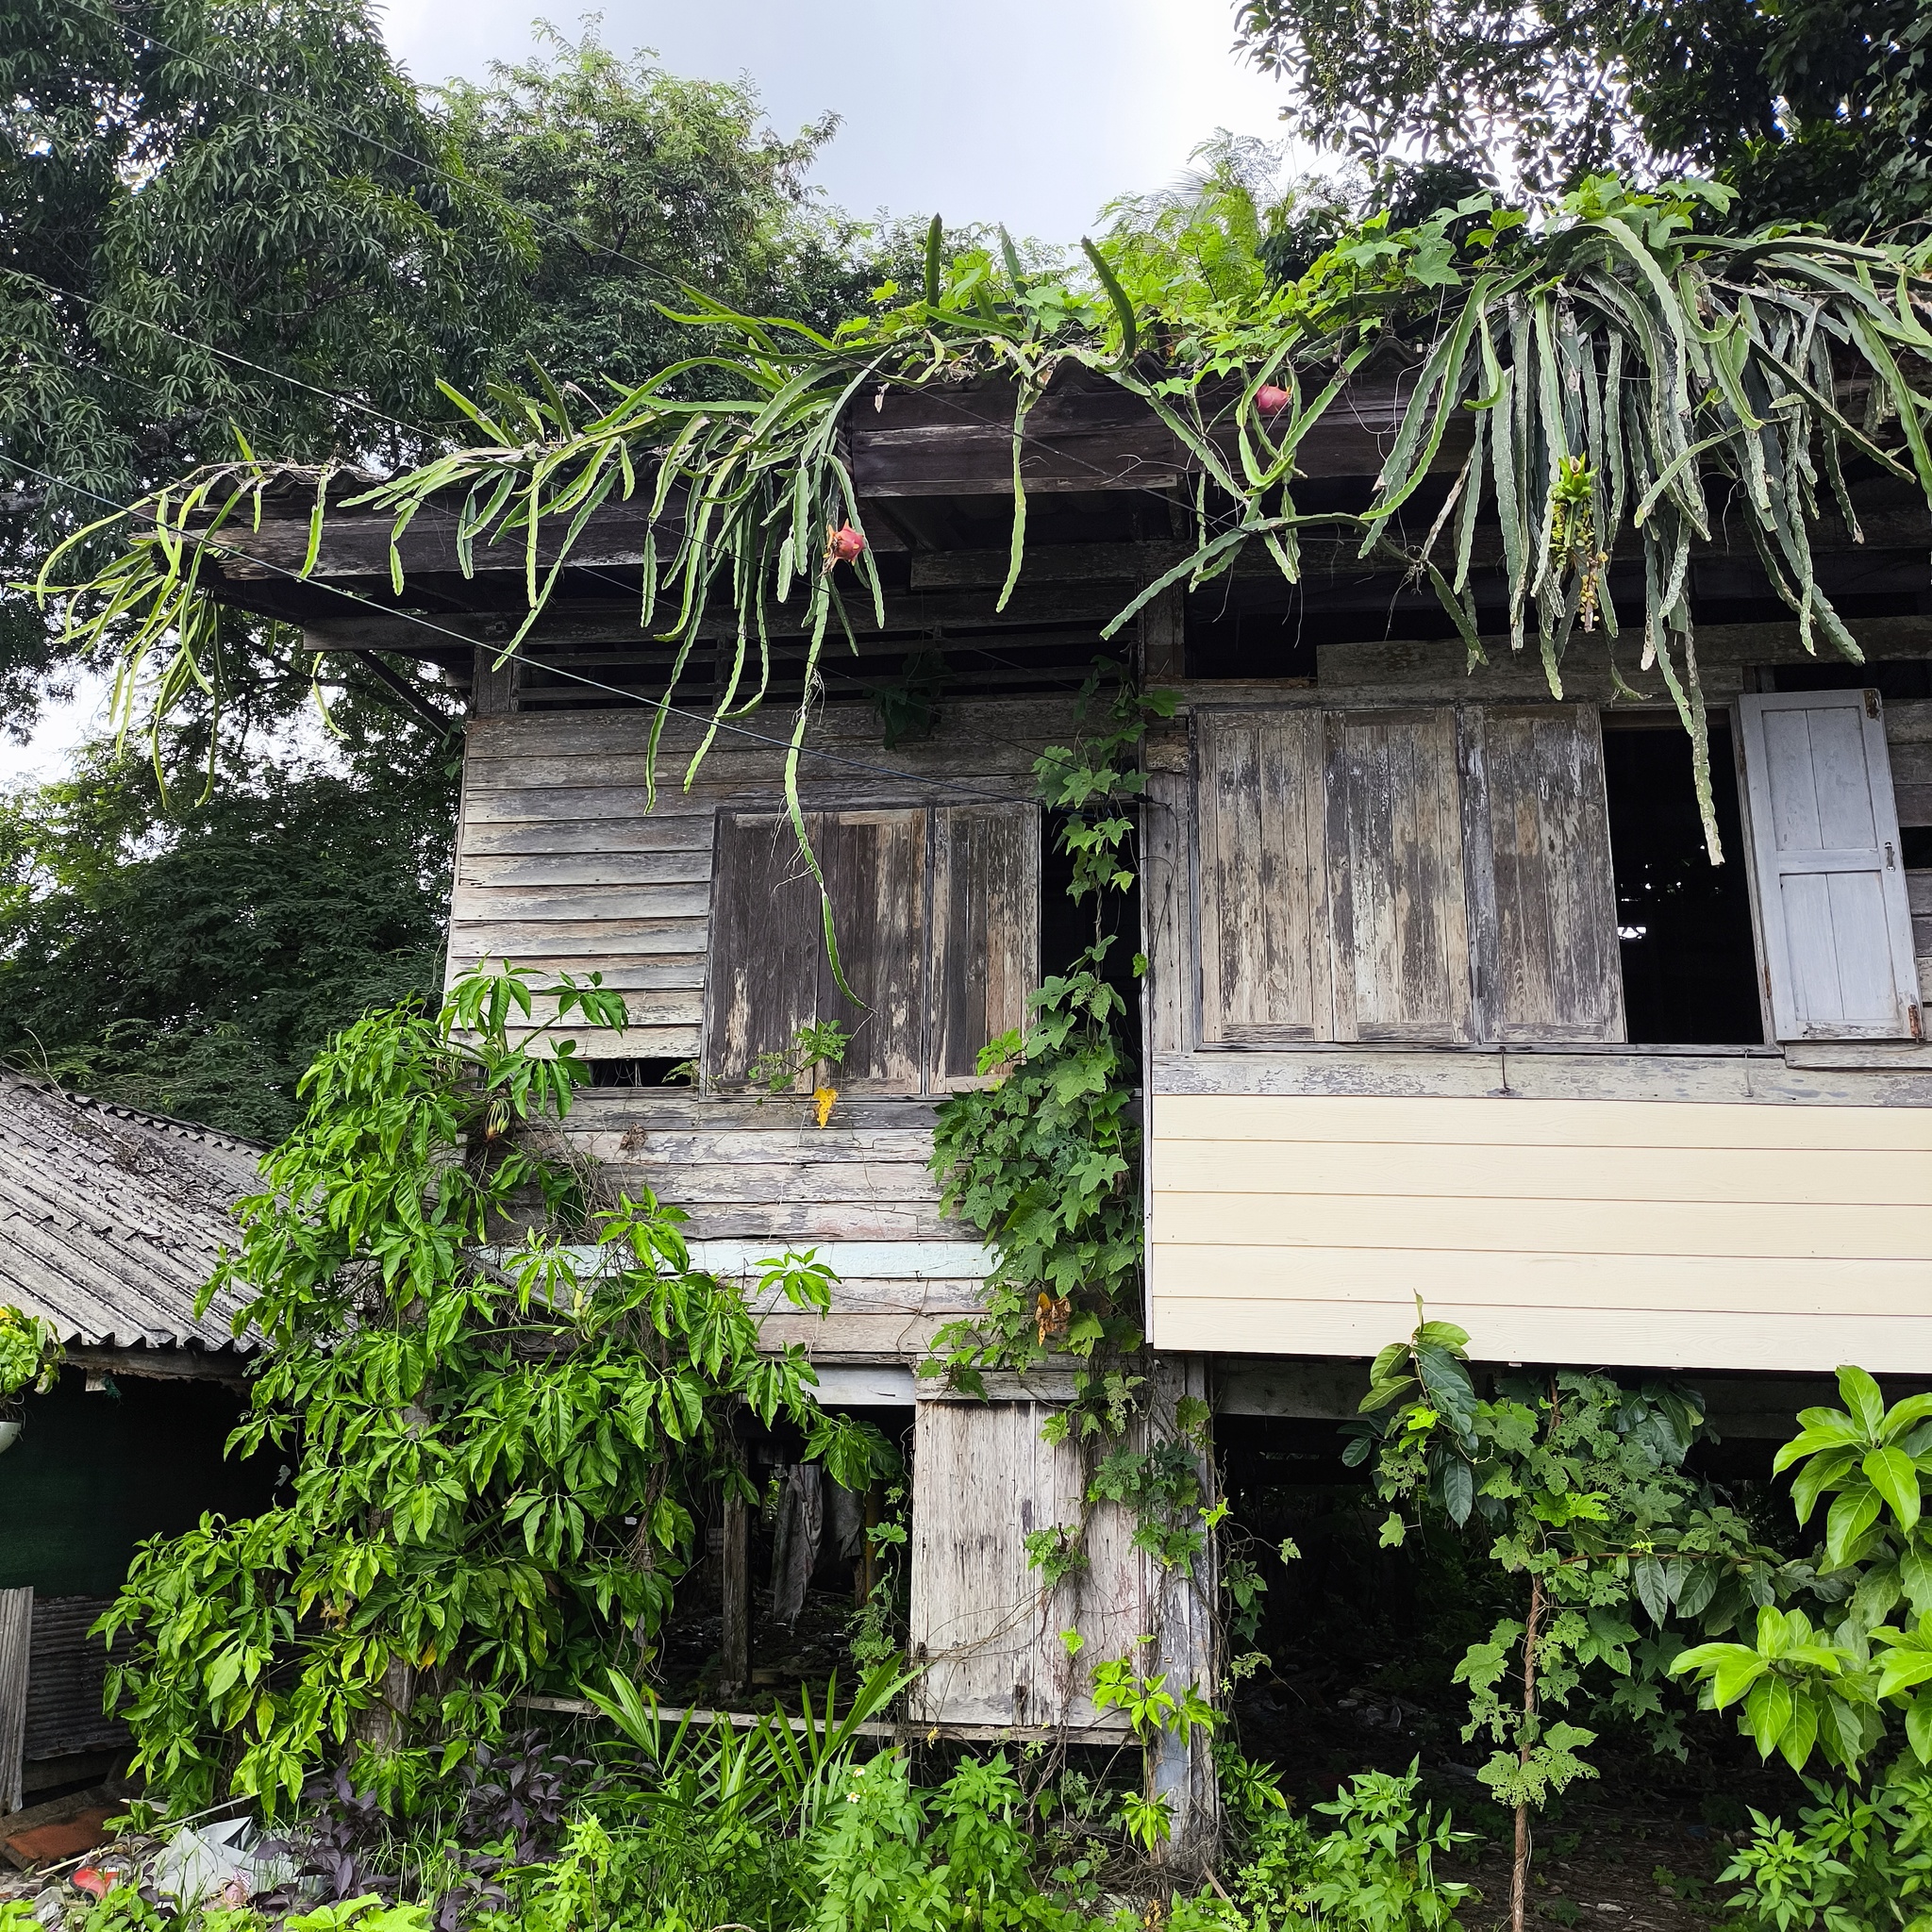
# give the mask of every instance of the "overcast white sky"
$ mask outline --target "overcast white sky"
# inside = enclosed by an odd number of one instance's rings
[[[829,108],[843,120],[816,174],[830,198],[852,212],[1003,221],[1014,234],[1069,243],[1092,227],[1098,208],[1118,192],[1158,188],[1184,169],[1191,150],[1216,128],[1279,139],[1278,89],[1232,54],[1232,0],[981,0],[971,8],[931,0],[608,0],[600,34],[617,51],[651,48],[670,70],[703,78],[751,77],[775,127],[788,133]],[[580,13],[572,4],[545,8],[525,0],[389,0],[385,17],[392,47],[419,83],[484,76],[491,59],[517,60],[531,51],[539,15],[575,34]],[[75,747],[103,727],[106,689],[85,679],[74,704],[51,707],[28,747],[0,738],[0,785],[58,775]]]
[[[1160,186],[1182,169],[1191,149],[1217,127],[1278,139],[1278,89],[1233,55],[1233,0],[979,0],[970,7],[929,0],[607,0],[600,35],[612,49],[652,48],[670,70],[701,78],[751,77],[774,125],[788,133],[829,108],[843,121],[817,173],[830,197],[852,212],[1004,221],[1013,233],[1074,242],[1113,194]],[[418,82],[435,84],[453,74],[480,80],[491,58],[517,59],[532,46],[531,21],[540,15],[575,34],[579,9],[508,0],[387,0],[389,41]]]

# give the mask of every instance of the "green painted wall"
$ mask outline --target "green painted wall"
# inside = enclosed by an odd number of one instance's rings
[[[267,1507],[282,1457],[271,1450],[244,1463],[223,1459],[223,1443],[241,1414],[242,1395],[214,1384],[125,1378],[108,1392],[86,1393],[83,1375],[70,1369],[48,1395],[27,1398],[24,1435],[0,1459],[0,1589],[30,1586],[41,1595],[108,1595],[118,1590],[137,1542],[156,1533],[175,1533],[192,1526],[205,1510],[242,1516]]]

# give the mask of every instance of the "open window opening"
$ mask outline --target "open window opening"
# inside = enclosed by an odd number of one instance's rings
[[[1627,1033],[1631,1044],[1761,1044],[1764,1041],[1744,845],[1729,729],[1715,717],[1709,726],[1712,793],[1726,862],[1713,867],[1708,858],[1694,789],[1690,742],[1674,720],[1657,724],[1604,718],[1605,768]]]
[[[1095,906],[1091,896],[1076,903],[1071,895],[1074,858],[1063,848],[1061,836],[1068,815],[1058,810],[1041,813],[1040,960],[1042,976],[1064,974],[1095,939]],[[1101,905],[1102,932],[1112,940],[1103,962],[1102,977],[1123,1000],[1126,1011],[1121,1034],[1129,1059],[1138,1059],[1141,982],[1132,968],[1141,944],[1141,914],[1138,866],[1129,858],[1136,879],[1125,891],[1107,893]]]
[[[688,1089],[693,1085],[693,1062],[690,1058],[644,1057],[641,1058],[598,1058],[587,1059],[592,1088]]]

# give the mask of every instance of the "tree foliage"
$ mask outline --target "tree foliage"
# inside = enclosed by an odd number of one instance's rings
[[[12,351],[0,368],[0,577],[25,577],[47,541],[192,462],[235,452],[237,431],[264,455],[375,452],[392,463],[421,457],[455,418],[437,380],[480,381],[518,299],[531,249],[528,221],[469,175],[449,134],[393,63],[365,0],[4,0],[0,20],[0,327]],[[50,653],[38,617],[16,600],[4,606],[8,712],[24,717]]]
[[[1694,168],[1737,189],[1748,220],[1820,221],[1841,234],[1890,228],[1932,215],[1932,175],[1924,147],[1928,102],[1925,64],[1932,12],[1919,0],[1808,0],[1793,7],[1770,0],[1721,0],[1719,5],[1602,0],[1238,0],[1240,39],[1255,60],[1288,83],[1291,116],[1307,137],[1396,175],[1410,153],[1506,175],[1531,192],[1549,193],[1614,169],[1640,182]]]
[[[1932,1524],[1926,1522],[1924,1487],[1932,1471],[1932,1394],[1912,1395],[1888,1407],[1878,1384],[1864,1370],[1848,1365],[1838,1372],[1843,1408],[1813,1407],[1799,1413],[1800,1434],[1779,1449],[1775,1470],[1795,1469],[1790,1494],[1798,1524],[1804,1526],[1827,1496],[1819,1574],[1837,1585],[1837,1620],[1815,1623],[1802,1609],[1765,1605],[1751,1641],[1707,1643],[1678,1658],[1673,1668],[1692,1674],[1716,1709],[1740,1706],[1740,1726],[1767,1758],[1775,1751],[1801,1772],[1815,1757],[1855,1775],[1901,1716],[1909,1758],[1905,1768],[1932,1766]]]
[[[207,1517],[186,1536],[144,1544],[102,1627],[137,1640],[109,1683],[135,1736],[141,1768],[185,1811],[231,1790],[272,1809],[293,1799],[324,1758],[361,1745],[362,1777],[400,1803],[499,1730],[510,1698],[541,1685],[567,1689],[648,1656],[691,1553],[693,1491],[708,1477],[751,1491],[730,1445],[729,1414],[741,1400],[768,1424],[780,1411],[805,1428],[837,1477],[866,1481],[879,1439],[817,1411],[803,1354],[762,1355],[741,1292],[694,1267],[678,1229],[682,1212],[649,1196],[606,1200],[551,1134],[587,1074],[559,1026],[623,1024],[622,1001],[593,984],[535,988],[514,973],[462,980],[435,1018],[411,1002],[366,1016],[332,1041],[303,1080],[303,1124],[262,1164],[266,1191],[241,1207],[242,1240],[209,1288],[234,1291],[267,1350],[235,1448],[280,1447],[293,1464],[284,1501],[244,1522]],[[772,1260],[766,1280],[800,1307],[824,1307],[830,1276],[805,1256]],[[556,1001],[556,1019],[531,1033],[532,991]]]
[[[1470,1691],[1464,1739],[1485,1739],[1495,1747],[1478,1774],[1517,1820],[1512,1920],[1523,1927],[1529,1862],[1528,1815],[1593,1769],[1581,1755],[1598,1734],[1572,1718],[1574,1701],[1646,1728],[1656,1748],[1684,1756],[1680,1723],[1659,1695],[1683,1642],[1673,1625],[1724,1631],[1777,1593],[1811,1578],[1756,1543],[1749,1524],[1685,1466],[1704,1419],[1694,1392],[1660,1379],[1628,1389],[1610,1376],[1566,1369],[1497,1376],[1491,1393],[1480,1392],[1466,1358],[1467,1334],[1451,1324],[1423,1321],[1408,1342],[1390,1344],[1375,1359],[1363,1409],[1373,1420],[1352,1425],[1345,1462],[1372,1465],[1375,1493],[1392,1507],[1381,1533],[1385,1545],[1404,1541],[1409,1512],[1426,1507],[1490,1541],[1490,1557],[1519,1584],[1519,1610],[1467,1651],[1454,1674]]]
[[[97,753],[69,778],[0,799],[0,1058],[89,1091],[273,1142],[299,1121],[298,1081],[332,1032],[364,1009],[431,992],[441,981],[455,785],[447,768],[405,735],[389,746],[397,763],[359,757],[345,770],[258,755],[230,765],[208,798],[164,808],[149,768]]]
[[[862,296],[875,238],[816,201],[806,175],[839,123],[827,113],[786,140],[766,126],[759,99],[748,83],[696,80],[671,75],[641,53],[627,59],[603,45],[589,28],[574,42],[540,22],[548,51],[522,63],[492,63],[488,86],[454,81],[440,94],[454,142],[476,178],[491,185],[527,225],[537,250],[521,321],[500,343],[499,366],[514,375],[534,358],[552,378],[603,397],[614,383],[627,390],[687,354],[687,333],[666,318],[660,305],[680,306],[692,287],[733,309],[761,313],[776,308],[828,325]]]

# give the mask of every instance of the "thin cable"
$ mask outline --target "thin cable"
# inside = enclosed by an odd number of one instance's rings
[[[1019,672],[1024,667],[996,653],[978,641],[982,634],[974,633],[950,641],[958,648],[972,651],[1008,670]],[[637,587],[597,567],[585,565],[572,566],[584,575],[610,585],[625,591],[627,598],[635,596]],[[566,678],[575,675],[543,658],[526,657],[520,652],[510,654],[516,661]],[[57,289],[41,278],[17,271],[9,271],[26,279],[36,281],[57,293],[70,295],[75,299],[92,303],[97,307],[108,307],[93,298],[76,295],[70,291]],[[250,362],[245,365],[257,369],[261,373],[307,389],[312,387],[268,366]],[[126,372],[109,368],[100,371],[111,379],[120,381],[131,387],[139,386],[136,378]],[[1021,741],[1011,740],[1000,734],[989,734],[993,741],[1018,750],[1028,749]],[[421,425],[411,425],[391,416],[382,416],[382,420],[388,421],[399,427],[415,428],[425,434],[431,433]],[[1079,688],[1071,676],[1044,688],[1063,691]],[[90,490],[84,491],[97,502],[126,510],[126,506],[115,506],[111,500]],[[213,349],[211,345],[195,342],[192,338],[176,337],[190,345],[206,349],[210,353],[221,355],[225,352]],[[392,608],[371,604],[371,608],[375,608],[390,616],[408,616],[411,614],[396,610]],[[322,586],[344,596],[354,598],[356,593],[341,591],[340,587],[325,579]],[[588,683],[600,690],[616,691],[618,688],[607,686],[591,679],[578,678],[576,681]],[[0,461],[13,462],[20,468],[31,468],[16,459],[0,455]],[[867,691],[868,694],[876,696],[876,690],[861,683],[860,688]],[[672,715],[694,717],[700,714],[674,711]],[[623,693],[639,702],[649,702],[639,698],[635,692]],[[60,486],[75,489],[85,488],[69,482]],[[315,394],[333,395],[332,391],[314,390]],[[943,644],[947,641],[942,636],[930,641]],[[354,399],[338,396],[337,400],[351,404]],[[140,322],[145,319],[129,315],[128,319]],[[767,739],[760,741],[769,743],[776,743],[781,741]],[[48,477],[50,473],[36,471],[38,475]],[[175,331],[163,329],[163,333],[175,334]],[[309,578],[300,581],[312,582],[317,580]],[[381,412],[371,410],[370,413],[381,415]],[[1084,684],[1084,672],[1079,681]],[[150,326],[162,327],[158,323]],[[365,603],[370,600],[355,599]]]
[[[680,708],[525,656],[519,650],[506,649],[496,657],[526,664],[584,686],[716,731],[726,732],[789,753],[793,750],[792,742]],[[258,558],[211,535],[191,539],[202,547],[244,558],[252,565],[299,583],[308,583],[390,619],[401,618],[473,651],[491,647],[416,613],[386,607],[329,581],[302,577],[299,573]],[[1038,797],[1009,792],[997,792],[928,774],[905,772],[798,744],[797,754],[917,786],[940,786],[991,802],[1039,804]],[[137,515],[136,508],[15,458],[4,458],[7,462],[59,488],[69,489],[125,516]]]
[[[404,162],[460,189],[492,195],[502,208],[516,214],[508,198],[481,178],[461,176],[432,161],[393,147],[346,121],[317,108],[312,101],[257,83],[256,91]],[[103,8],[93,8],[96,17],[210,73],[220,73],[213,62],[202,56],[192,54],[144,29],[118,20]],[[1071,451],[1061,451],[1062,457],[1113,486],[1168,501],[1164,490],[1150,484],[1124,484],[1116,474]],[[668,291],[682,295],[686,287],[662,270],[612,246],[597,250],[609,259],[625,262],[658,281]],[[988,422],[941,391],[920,391],[940,395],[942,404],[984,427]]]
[[[190,347],[271,377],[342,407],[358,410],[391,425],[430,438],[440,433],[422,425],[409,423],[345,393],[323,388],[238,354],[185,335],[158,322],[84,294],[58,287],[27,271],[6,269],[1,274],[37,285],[50,294],[81,303],[163,334]],[[136,378],[110,368],[100,372],[130,381]]]

